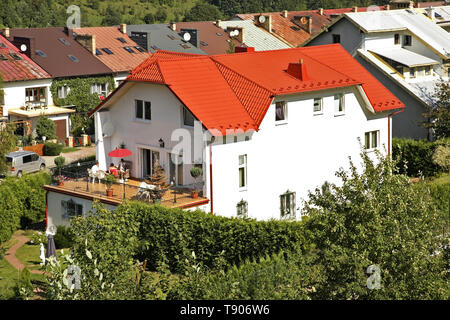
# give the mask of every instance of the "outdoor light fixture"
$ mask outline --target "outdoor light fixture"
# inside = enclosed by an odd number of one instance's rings
[[[165,147],[165,143],[161,137],[158,142],[159,142],[160,147],[163,148]]]

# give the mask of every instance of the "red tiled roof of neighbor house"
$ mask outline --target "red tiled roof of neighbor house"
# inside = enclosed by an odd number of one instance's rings
[[[24,54],[5,38],[0,35],[0,75],[4,82],[21,81],[43,79],[47,79],[52,77],[48,73]]]
[[[296,47],[301,45],[313,35],[319,32],[333,20],[343,13],[355,11],[355,8],[343,8],[341,9],[323,9],[322,13],[318,10],[294,11],[287,11],[287,16],[282,12],[255,13],[251,14],[237,14],[235,16],[243,20],[253,20],[257,23],[255,17],[262,15],[270,15],[272,18],[272,33],[276,36],[284,40],[292,46]],[[300,21],[295,21],[295,17],[311,17],[312,19],[311,34],[307,28],[302,28]],[[357,11],[362,12],[367,11],[368,8],[359,8],[358,6]],[[384,11],[384,6],[380,6],[379,9]]]
[[[78,28],[73,30],[78,34],[76,35],[95,35],[95,49],[98,49],[94,55],[114,72],[129,72],[150,56],[150,55],[147,51],[142,52],[137,49],[138,45],[126,33],[122,33],[118,27],[86,27],[84,28]],[[101,49],[108,48],[112,54],[109,54]],[[128,47],[131,52],[127,51],[124,47]],[[118,39],[123,39],[122,41]]]
[[[216,26],[216,22],[210,21],[202,21],[198,22],[176,22],[176,31],[181,33],[181,29],[197,29],[199,33],[200,37],[200,48],[209,55],[216,54],[222,54],[226,53],[230,48],[229,41],[233,41],[235,46],[239,46],[242,44],[235,39],[231,39],[228,34],[220,27]]]
[[[27,49],[24,53],[54,78],[65,77],[111,74],[112,72],[107,66],[97,59],[87,50],[75,40],[71,29],[67,29],[62,27],[56,27],[52,28],[38,28],[16,29],[10,29],[10,37],[7,39],[17,47],[23,44],[27,44]]]
[[[361,85],[375,112],[404,108],[403,104],[338,44],[322,46],[207,56],[193,55],[176,58],[172,57],[168,59],[170,52],[158,51],[132,72],[126,81],[138,81],[165,84],[203,124],[208,129],[215,129],[226,135],[226,129],[257,130],[275,96],[328,89]],[[100,109],[114,94],[112,94],[90,114]]]

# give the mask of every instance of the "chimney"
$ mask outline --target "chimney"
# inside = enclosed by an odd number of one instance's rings
[[[171,30],[176,31],[176,23],[172,22],[170,22],[169,26]]]
[[[409,4],[409,9],[413,9],[414,7],[414,1],[410,1]]]
[[[352,12],[358,12],[358,7],[357,6],[353,6],[352,8]]]
[[[4,37],[9,38],[10,36],[10,29],[11,28],[7,27],[3,29],[3,33]]]
[[[216,27],[220,27],[221,21],[222,20],[216,20]]]
[[[127,25],[125,24],[120,24],[119,30],[120,28],[121,33],[126,34],[127,32]]]
[[[323,8],[319,8],[319,14],[322,15],[324,14],[324,9]]]
[[[64,33],[70,38],[74,37],[73,36],[73,30],[72,28],[68,28],[67,26],[65,27],[64,28]]]
[[[96,55],[96,37],[95,35],[91,35],[86,34],[82,35],[77,35],[76,41],[79,43],[94,55]]]
[[[284,10],[282,16],[285,18],[289,17],[288,16],[288,10]]]
[[[289,63],[288,68],[286,71],[288,74],[302,81],[306,81],[309,80],[305,64],[304,65],[303,59],[299,59],[299,63]]]
[[[235,53],[250,52],[255,52],[255,48],[253,47],[238,46],[236,47],[235,48]]]

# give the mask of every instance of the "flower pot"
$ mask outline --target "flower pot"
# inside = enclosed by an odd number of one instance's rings
[[[197,191],[193,191],[191,192],[191,196],[193,199],[197,199],[198,197],[198,192]]]
[[[106,192],[107,193],[107,197],[113,197],[113,189],[111,188],[112,189],[107,189]]]
[[[61,186],[59,187],[64,186],[64,181],[60,181],[59,183],[58,181],[58,186]]]

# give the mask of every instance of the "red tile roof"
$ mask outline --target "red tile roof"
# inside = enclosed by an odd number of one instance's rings
[[[84,28],[78,28],[73,31],[79,35],[95,35],[96,39],[96,48],[100,50],[101,54],[95,56],[114,72],[129,72],[150,56],[149,52],[141,52],[133,47],[138,46],[126,33],[122,33],[117,27],[86,27]],[[111,50],[114,54],[108,54],[100,49],[107,48]],[[130,47],[133,53],[128,52],[123,48]],[[117,39],[122,37],[126,42],[126,44]]]
[[[170,89],[203,124],[208,129],[219,129],[224,135],[228,129],[258,130],[274,96],[296,93],[315,91],[333,88],[361,85],[375,111],[378,112],[404,108],[402,103],[355,60],[338,44],[279,50],[209,56],[197,55],[185,55],[181,57],[179,53],[159,51],[134,70],[126,80],[160,83],[167,85]],[[302,81],[285,72],[289,64],[298,62],[301,58],[308,74],[308,80]],[[102,107],[112,94],[90,114]]]
[[[0,53],[1,57],[0,62],[0,75],[5,82],[14,81],[22,81],[40,79],[47,79],[52,77],[38,65],[25,55],[20,52],[15,46],[2,36],[0,34]],[[11,56],[11,53],[16,54],[20,57],[20,61],[15,59]]]
[[[292,46],[296,47],[301,45],[313,35],[321,31],[323,27],[324,27],[331,23],[336,17],[335,15],[340,15],[348,12],[352,12],[353,8],[344,8],[340,9],[324,9],[322,16],[318,10],[294,11],[289,11],[286,19],[281,12],[256,13],[250,14],[238,14],[235,16],[243,20],[255,20],[255,16],[264,15],[270,15],[272,18],[272,31],[274,35],[284,40]],[[301,16],[312,17],[312,32],[310,33],[294,23],[294,16]],[[358,12],[362,12],[367,11],[367,8],[358,8]],[[379,6],[380,10],[384,10],[384,6]]]

